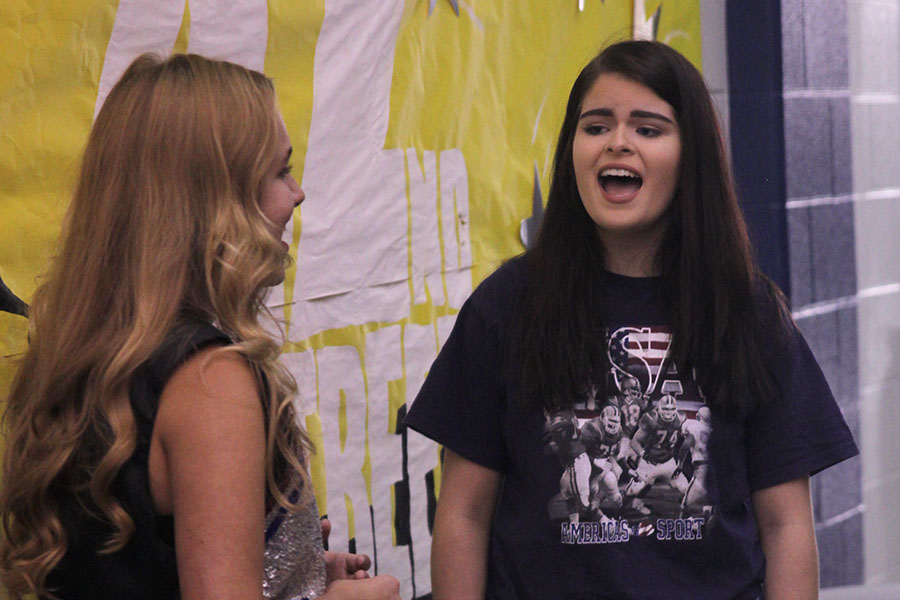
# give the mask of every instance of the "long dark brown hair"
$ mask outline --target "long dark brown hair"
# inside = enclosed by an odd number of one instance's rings
[[[573,142],[584,96],[602,74],[613,73],[646,86],[673,108],[680,130],[682,149],[679,184],[666,215],[667,226],[654,262],[663,282],[663,303],[668,307],[672,330],[670,357],[685,373],[693,368],[710,407],[724,417],[743,415],[773,390],[763,359],[760,306],[774,307],[772,323],[782,334],[790,317],[782,294],[756,266],[743,216],[739,208],[722,134],[709,93],[700,74],[686,58],[660,42],[626,41],[609,46],[584,67],[571,89],[554,157],[554,166],[543,223],[536,244],[524,254],[529,277],[511,317],[504,358],[505,375],[517,384],[518,397],[527,406],[542,406],[551,410],[569,406],[589,382],[599,386],[605,398],[607,358],[602,308],[604,297],[604,248],[578,193],[573,163]]]

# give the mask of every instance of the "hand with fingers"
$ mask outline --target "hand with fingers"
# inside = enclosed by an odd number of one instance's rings
[[[399,581],[390,575],[377,575],[361,580],[338,580],[328,586],[324,595],[320,596],[321,600],[402,600],[399,591]]]
[[[396,578],[389,575],[377,575],[371,578],[367,571],[371,565],[371,560],[367,555],[342,552],[325,551],[327,593],[321,596],[322,600],[400,600],[399,583]],[[321,522],[323,541],[326,546],[331,530],[330,521],[325,517]]]
[[[369,578],[368,570],[371,566],[371,559],[368,555],[343,552],[336,552],[325,550],[326,572],[326,584],[330,584],[335,581],[347,579],[355,580]],[[321,522],[323,542],[326,548],[331,529],[331,524],[327,518],[323,518]]]

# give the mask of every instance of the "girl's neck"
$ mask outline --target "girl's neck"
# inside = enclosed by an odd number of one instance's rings
[[[604,266],[607,271],[621,275],[632,277],[645,277],[656,276],[660,274],[656,259],[659,243],[657,236],[647,237],[615,237],[603,235],[601,239],[604,247]]]

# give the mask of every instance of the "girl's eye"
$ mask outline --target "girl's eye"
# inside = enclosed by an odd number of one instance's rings
[[[292,169],[292,165],[288,165],[282,169],[278,174],[277,176],[280,180],[285,178],[291,173]]]
[[[599,124],[591,124],[584,128],[585,132],[589,135],[599,135],[609,130],[603,125]]]
[[[636,129],[638,134],[644,137],[653,138],[657,137],[662,133],[657,129],[652,127],[646,126],[641,126]]]

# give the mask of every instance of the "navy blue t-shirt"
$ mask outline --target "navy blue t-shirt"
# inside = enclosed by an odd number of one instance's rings
[[[710,412],[691,373],[683,373],[666,357],[671,336],[657,278],[633,278],[607,274],[604,316],[609,363],[607,397],[598,397],[597,388],[585,388],[573,402],[573,408],[552,413],[520,408],[501,372],[500,350],[504,341],[505,323],[526,276],[523,260],[512,260],[483,282],[461,309],[455,325],[410,410],[406,424],[471,461],[503,473],[504,479],[491,532],[486,598],[512,599],[581,598],[648,599],[755,599],[761,596],[765,562],[750,501],[751,492],[816,472],[859,453],[821,371],[800,333],[794,329],[790,341],[774,344],[766,362],[779,395],[741,421],[725,420]]]

